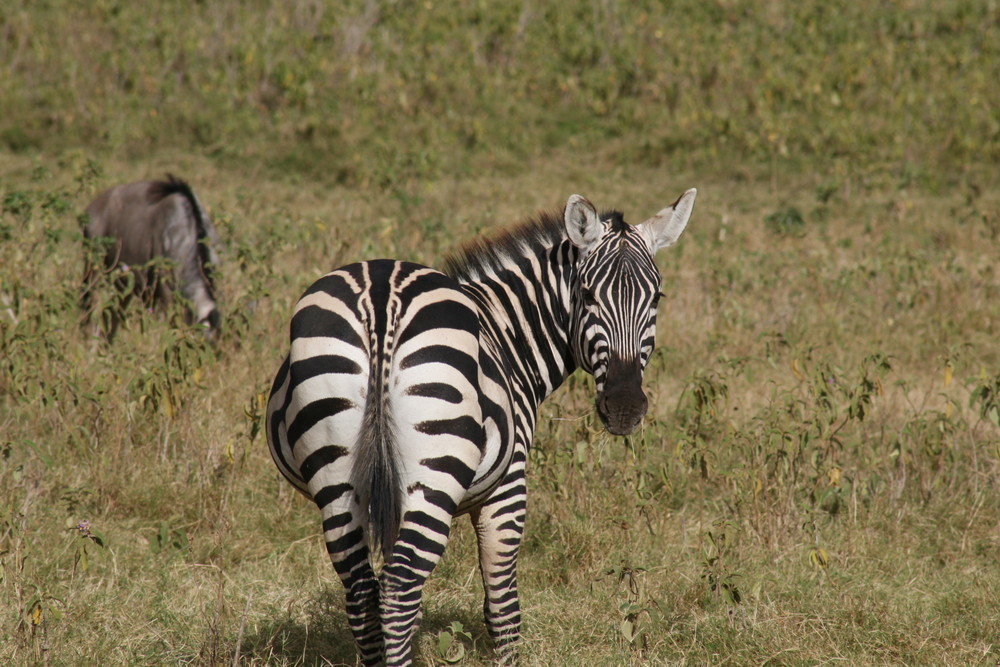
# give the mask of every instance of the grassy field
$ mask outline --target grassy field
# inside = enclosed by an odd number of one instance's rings
[[[261,433],[265,395],[286,347],[287,318],[300,292],[325,270],[354,259],[389,255],[437,265],[464,240],[563,203],[576,192],[636,223],[695,186],[700,195],[688,232],[659,261],[665,280],[656,353],[645,378],[652,408],[640,433],[625,440],[603,434],[592,411],[593,381],[578,372],[543,406],[529,470],[529,518],[520,566],[525,665],[997,665],[1000,652],[1000,7],[988,2],[741,2],[533,3],[362,1],[142,3],[13,0],[0,9],[0,601],[0,662],[16,665],[354,665],[341,588],[322,549],[318,512],[279,478]],[[169,171],[192,183],[220,230],[223,333],[214,347],[167,316],[134,311],[112,348],[90,341],[79,331],[80,214],[99,189]],[[419,654],[421,664],[489,665],[473,534],[463,517],[427,591]]]

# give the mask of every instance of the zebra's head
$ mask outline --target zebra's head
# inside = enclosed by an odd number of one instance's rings
[[[675,243],[687,225],[696,196],[696,189],[689,189],[673,204],[639,225],[628,225],[617,211],[600,215],[589,201],[578,195],[571,196],[566,205],[564,219],[569,239],[578,249],[576,270],[577,280],[572,288],[571,333],[576,364],[595,376],[597,411],[606,429],[614,435],[627,435],[637,428],[647,410],[647,400],[642,388],[642,376],[655,342],[656,307],[660,297],[661,277],[653,259],[656,251]]]

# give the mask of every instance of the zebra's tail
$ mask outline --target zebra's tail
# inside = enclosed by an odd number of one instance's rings
[[[357,454],[352,471],[352,485],[369,514],[369,537],[372,553],[381,553],[383,562],[388,562],[392,547],[397,538],[401,521],[402,495],[401,478],[397,456],[396,437],[385,396],[382,370],[374,363],[368,382],[367,402],[365,406],[362,429],[356,450]]]

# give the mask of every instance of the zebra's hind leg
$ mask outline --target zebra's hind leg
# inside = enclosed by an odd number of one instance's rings
[[[381,626],[379,618],[379,583],[367,560],[343,577],[347,601],[346,608],[349,623],[362,664],[367,666],[382,665],[383,643]]]
[[[526,510],[526,491],[523,466],[515,463],[504,481],[486,502],[473,512],[471,517],[476,531],[479,548],[480,568],[484,586],[484,618],[497,652],[500,664],[509,665],[518,662],[517,647],[520,638],[521,620],[517,583],[517,557],[522,539]]]
[[[324,519],[323,526],[327,550],[333,565],[345,588],[347,618],[362,665],[371,666],[383,664],[383,638],[379,614],[380,586],[371,564],[369,547],[362,525],[357,519],[360,512],[357,507],[335,507],[341,503],[331,503],[321,508]]]
[[[413,661],[413,641],[421,619],[421,600],[424,584],[443,554],[450,535],[450,515],[440,507],[427,505],[405,511],[397,540],[394,545],[390,559],[380,575],[381,591],[381,616],[387,666],[411,665]],[[450,508],[454,507],[453,502],[447,502]]]

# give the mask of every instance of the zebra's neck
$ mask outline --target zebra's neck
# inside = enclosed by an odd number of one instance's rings
[[[575,258],[577,250],[566,238],[554,244],[526,245],[520,248],[523,254],[510,257],[502,266],[491,266],[489,271],[476,276],[459,276],[460,282],[479,307],[483,333],[489,342],[487,348],[499,364],[509,372],[512,380],[533,397],[536,406],[559,386],[576,368],[571,344],[570,317],[572,287],[576,280]]]

